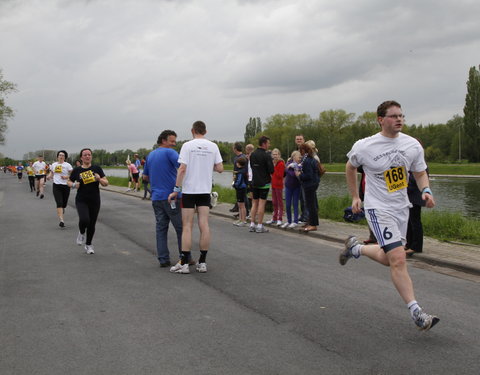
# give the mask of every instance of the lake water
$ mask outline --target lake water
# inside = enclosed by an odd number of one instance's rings
[[[431,188],[435,195],[437,205],[435,209],[456,212],[460,212],[466,216],[480,219],[480,178],[440,177],[431,177],[430,182]],[[318,197],[325,197],[331,195],[335,195],[342,196],[348,194],[345,178],[344,174],[328,173],[322,177],[318,193]],[[221,174],[214,173],[214,182],[223,186],[231,186],[232,176],[231,172],[227,171]],[[104,170],[107,176],[128,177],[127,169],[113,169],[105,168]]]

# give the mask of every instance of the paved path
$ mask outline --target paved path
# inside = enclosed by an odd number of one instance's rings
[[[338,265],[338,244],[315,236],[277,230],[264,235],[231,225],[231,220],[218,215],[210,218],[213,237],[206,274],[177,275],[160,268],[153,254],[155,247],[154,219],[150,202],[114,192],[102,191],[102,204],[94,242],[96,255],[86,255],[83,249],[75,244],[77,219],[72,196],[66,212],[66,229],[58,228],[50,184],[44,200],[37,199],[12,177],[0,175],[0,375],[44,374],[243,374],[478,374],[480,323],[480,290],[477,282],[412,267],[410,271],[416,286],[417,298],[427,310],[440,315],[441,322],[429,332],[418,332],[390,280],[388,268],[361,258],[342,267]],[[174,258],[176,251],[174,231],[170,230],[169,242]]]
[[[423,253],[417,253],[412,256],[413,260],[421,261],[432,265],[436,265],[470,273],[476,275],[480,275],[480,246],[442,242],[425,236]],[[357,238],[362,239],[368,238],[368,229],[364,226],[347,223],[336,222],[320,219],[319,230],[308,234],[310,236],[340,243],[343,243],[344,239],[352,234],[357,236]],[[228,212],[232,205],[223,203],[219,203],[211,212],[212,214],[234,219],[232,213]],[[112,191],[140,198],[143,197],[143,192],[137,193],[125,193],[125,188],[114,186],[110,186],[105,189]],[[284,231],[271,226],[270,230],[279,231]],[[266,216],[266,219],[270,216]]]

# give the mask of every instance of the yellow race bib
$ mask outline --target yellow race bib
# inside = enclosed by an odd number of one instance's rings
[[[45,173],[46,172],[42,169],[38,171],[40,172],[37,174],[41,175],[44,175]]]
[[[60,165],[56,165],[54,172],[57,173],[62,173],[62,166]]]
[[[405,188],[408,186],[406,169],[403,165],[398,167],[393,167],[383,173],[387,189],[389,193],[391,193]]]
[[[95,182],[95,178],[94,173],[90,170],[80,173],[80,177],[85,185],[93,182]]]

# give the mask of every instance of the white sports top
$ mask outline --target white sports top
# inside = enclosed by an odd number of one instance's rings
[[[389,210],[409,207],[410,203],[407,195],[408,177],[408,171],[418,172],[425,171],[427,167],[424,158],[424,152],[422,147],[416,139],[400,132],[396,138],[389,138],[378,133],[372,136],[357,141],[347,155],[351,164],[356,167],[362,166],[366,175],[364,209],[382,209]]]

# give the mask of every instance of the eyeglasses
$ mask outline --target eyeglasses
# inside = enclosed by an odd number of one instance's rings
[[[387,115],[383,117],[385,117],[393,119],[404,119],[405,117],[405,115],[401,114],[396,115],[398,114],[394,115]]]

